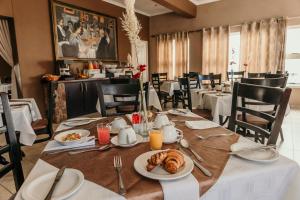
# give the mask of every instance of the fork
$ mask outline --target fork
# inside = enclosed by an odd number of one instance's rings
[[[116,170],[118,175],[119,183],[119,194],[121,195],[125,195],[126,193],[126,191],[123,181],[121,174],[122,164],[121,156],[114,156],[114,167]]]

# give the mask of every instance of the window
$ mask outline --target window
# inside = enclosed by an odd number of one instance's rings
[[[240,32],[231,32],[229,38],[229,60],[228,71],[239,71],[240,61]]]
[[[288,71],[289,75],[288,83],[291,84],[300,84],[300,26],[296,26],[298,27],[288,27],[287,33],[286,50],[285,70]]]

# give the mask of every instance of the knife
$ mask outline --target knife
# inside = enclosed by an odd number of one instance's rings
[[[44,200],[51,200],[51,198],[53,194],[55,188],[57,184],[60,180],[64,172],[66,167],[64,165],[57,173],[54,181],[47,195]]]
[[[192,160],[196,167],[198,167],[203,173],[205,175],[209,177],[213,176],[212,175],[212,173],[207,169],[203,166],[197,161],[193,159]],[[189,155],[181,148],[178,149],[184,154],[189,157]]]

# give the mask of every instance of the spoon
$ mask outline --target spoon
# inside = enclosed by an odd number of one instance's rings
[[[98,147],[100,148],[86,150],[74,151],[69,152],[70,155],[73,155],[87,152],[96,151],[102,151],[112,148],[112,145],[104,145],[106,146]]]
[[[196,152],[192,149],[190,147],[189,142],[185,139],[181,139],[179,142],[181,146],[182,147],[187,149],[191,151],[194,156],[195,156],[197,160],[202,161],[204,161],[204,159]]]
[[[213,137],[228,136],[230,136],[234,134],[235,133],[232,133],[228,134],[221,134],[211,135],[204,137],[205,136],[197,135],[197,137],[202,140],[203,140]]]

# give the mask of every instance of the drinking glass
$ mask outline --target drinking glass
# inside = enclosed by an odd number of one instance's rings
[[[99,123],[101,124],[97,124],[97,125],[98,141],[100,145],[107,144],[111,143],[110,142],[110,130],[108,126],[103,123]]]
[[[149,131],[150,146],[151,150],[160,150],[162,147],[163,140],[163,136],[161,130],[157,129],[153,129]]]

